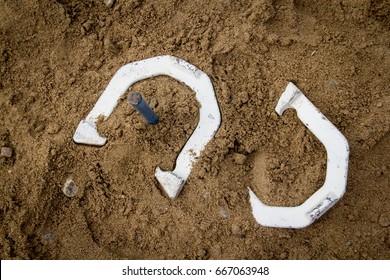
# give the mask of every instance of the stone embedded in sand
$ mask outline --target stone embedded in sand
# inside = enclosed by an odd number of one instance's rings
[[[1,148],[0,157],[11,158],[13,153],[13,152],[12,148],[8,147],[3,147]]]
[[[63,192],[66,196],[71,198],[77,195],[78,189],[78,188],[75,183],[72,179],[67,179],[62,190]]]
[[[384,213],[379,216],[379,220],[378,221],[381,226],[385,227],[390,226],[390,214],[388,213]]]
[[[227,210],[225,209],[227,208],[221,207],[220,208],[220,215],[221,215],[223,219],[227,219],[229,216],[229,214]]]
[[[61,127],[58,123],[54,122],[53,122],[48,125],[47,130],[48,134],[53,135],[53,134],[57,134],[61,129]]]
[[[112,7],[113,4],[115,0],[103,0],[107,7],[110,7],[108,8]]]
[[[56,241],[57,239],[56,234],[52,233],[45,232],[47,233],[43,233],[41,236],[43,240],[49,243],[52,243]]]
[[[244,238],[245,236],[245,234],[241,227],[242,226],[236,225],[238,224],[233,224],[232,227],[231,231],[233,235],[240,238]]]
[[[238,153],[234,153],[233,156],[234,161],[238,164],[241,165],[245,163],[247,157],[245,155]]]

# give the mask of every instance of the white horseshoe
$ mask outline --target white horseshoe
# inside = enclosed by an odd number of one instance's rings
[[[168,55],[164,55],[128,64],[120,68],[113,77],[93,108],[84,120],[80,122],[72,139],[77,143],[102,146],[106,143],[107,139],[99,135],[96,126],[97,119],[102,115],[106,120],[116,107],[120,98],[128,89],[132,85],[141,80],[161,75],[167,75],[185,84],[196,93],[196,99],[200,102],[199,122],[193,133],[181,151],[176,161],[176,168],[172,171],[162,171],[158,166],[154,174],[170,198],[175,198],[180,192],[190,174],[193,165],[206,145],[214,136],[220,125],[221,117],[219,108],[211,80],[207,75],[196,67],[181,59]]]
[[[294,207],[275,207],[264,205],[249,187],[250,200],[254,217],[259,224],[270,227],[289,228],[302,228],[311,224],[333,206],[343,195],[346,189],[348,167],[349,153],[349,148],[347,140],[341,133],[306,97],[294,84],[290,82],[280,98],[275,110],[280,116],[287,108],[294,108],[297,112],[298,117],[304,124],[324,145],[327,153],[327,164],[326,177],[323,186],[319,189],[301,205]]]

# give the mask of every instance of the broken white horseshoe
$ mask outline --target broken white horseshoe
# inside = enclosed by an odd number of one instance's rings
[[[264,205],[249,187],[250,200],[254,217],[259,224],[270,227],[289,228],[302,228],[311,224],[328,210],[342,197],[345,192],[346,188],[349,154],[349,148],[347,140],[341,133],[306,97],[294,84],[290,82],[279,100],[275,110],[280,116],[287,108],[294,108],[297,112],[298,117],[304,124],[324,145],[327,153],[327,164],[326,177],[323,186],[319,189],[301,205],[294,207],[275,207]]]
[[[170,198],[175,198],[181,190],[190,174],[193,165],[206,145],[214,136],[220,125],[221,117],[219,108],[211,80],[207,75],[196,67],[181,59],[168,55],[164,55],[128,64],[122,67],[118,70],[97,102],[86,118],[80,122],[72,139],[77,143],[102,146],[106,143],[107,139],[99,135],[96,126],[97,119],[102,115],[105,121],[114,110],[120,98],[128,89],[132,85],[141,80],[161,75],[167,75],[183,83],[193,90],[196,94],[196,99],[200,102],[199,122],[193,133],[182,149],[176,161],[176,168],[172,171],[162,171],[158,166],[154,174]]]

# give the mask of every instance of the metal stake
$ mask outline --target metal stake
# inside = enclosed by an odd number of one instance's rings
[[[158,121],[158,117],[153,111],[143,98],[140,92],[136,91],[129,94],[128,99],[129,103],[146,119],[149,124],[156,124]]]

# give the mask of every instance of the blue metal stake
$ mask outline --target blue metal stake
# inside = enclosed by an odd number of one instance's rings
[[[149,124],[156,124],[158,121],[158,117],[149,106],[143,98],[140,92],[136,91],[129,94],[128,99],[129,103],[146,119]]]

